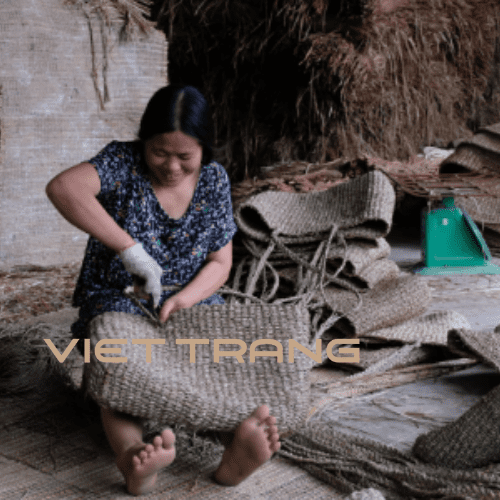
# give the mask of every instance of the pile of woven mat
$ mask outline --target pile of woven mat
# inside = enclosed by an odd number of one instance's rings
[[[473,365],[477,359],[495,364],[492,359],[500,360],[500,334],[483,336],[469,330],[470,324],[464,316],[454,310],[425,314],[430,301],[430,291],[425,279],[402,271],[388,259],[390,248],[385,238],[390,230],[395,198],[393,187],[382,172],[375,170],[320,192],[299,193],[262,191],[238,203],[234,216],[241,231],[235,242],[234,270],[230,284],[236,290],[275,304],[304,301],[312,314],[311,350],[316,339],[361,339],[359,361],[348,364],[361,370],[329,385],[324,397],[315,401],[310,416],[337,398],[348,397],[417,380],[419,376],[438,376]],[[404,453],[371,440],[346,435],[311,417],[300,431],[284,440],[280,454],[294,461],[319,478],[346,492],[363,487],[380,486],[390,498],[497,498],[500,493],[500,467],[490,463],[500,460],[500,435],[497,424],[500,417],[500,388],[491,393],[456,422],[420,437],[411,453]],[[449,359],[436,358],[436,346],[448,352]],[[324,355],[321,362],[328,363],[328,357]],[[476,433],[481,439],[474,441]]]
[[[495,192],[495,196],[487,196],[468,198],[459,198],[457,205],[465,209],[480,226],[484,233],[489,246],[494,254],[500,254],[500,123],[481,128],[472,138],[460,141],[454,153],[442,162],[439,169],[440,173],[459,173],[464,172],[491,175],[497,176],[496,183],[488,188]]]
[[[303,301],[311,312],[312,320],[311,347],[319,339],[363,339],[363,345],[391,341],[409,344],[411,348],[388,347],[384,350],[368,348],[360,357],[357,367],[373,370],[386,370],[392,367],[423,361],[430,352],[421,345],[445,338],[450,329],[470,326],[465,317],[453,311],[424,315],[430,301],[430,291],[426,282],[417,276],[402,272],[394,261],[389,259],[390,247],[385,238],[391,227],[396,194],[388,178],[381,172],[375,170],[321,192],[296,193],[267,191],[256,194],[238,204],[235,211],[235,218],[240,231],[235,243],[234,270],[229,283],[232,289],[274,304]],[[328,360],[325,352],[323,360]]]

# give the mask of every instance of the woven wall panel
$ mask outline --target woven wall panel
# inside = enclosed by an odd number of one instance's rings
[[[62,0],[3,0],[0,4],[0,179],[0,267],[24,264],[50,265],[78,261],[82,258],[87,236],[62,219],[46,198],[45,187],[48,181],[59,172],[92,156],[111,140],[129,140],[135,137],[143,109],[152,93],[167,82],[167,45],[163,33],[156,31],[140,41],[119,42],[116,33],[110,33],[108,41],[107,71],[103,71],[105,61],[99,19],[91,18],[94,41],[94,66],[97,70],[97,86],[103,96],[105,73],[110,99],[102,109],[92,76],[93,65],[89,26],[86,17],[78,7],[68,5]]]

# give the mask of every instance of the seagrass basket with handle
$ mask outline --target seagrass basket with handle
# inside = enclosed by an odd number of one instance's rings
[[[95,317],[89,326],[91,352],[94,353],[97,343],[102,340],[114,341],[121,339],[122,344],[105,346],[120,349],[120,353],[106,354],[107,362],[100,361],[93,353],[85,365],[84,374],[87,392],[100,405],[135,416],[170,425],[181,424],[193,429],[231,431],[258,406],[267,403],[282,433],[292,431],[304,423],[310,401],[309,380],[313,360],[298,349],[293,349],[294,361],[289,360],[289,340],[293,339],[303,346],[309,347],[310,325],[309,312],[303,304],[276,305],[260,303],[243,304],[234,302],[230,304],[194,307],[174,312],[163,325],[144,317],[125,313],[111,312]],[[251,356],[251,343],[263,339],[272,339],[280,344],[254,346],[254,360]],[[146,339],[154,339],[164,343],[149,346],[151,358],[147,360],[147,347],[138,343]],[[282,350],[282,360],[275,355],[266,355],[263,351]],[[175,341],[189,341],[202,338],[205,343],[192,345]],[[125,362],[108,362],[117,357],[126,358]],[[220,355],[216,358],[217,351],[230,351]],[[216,340],[222,341],[216,350]]]

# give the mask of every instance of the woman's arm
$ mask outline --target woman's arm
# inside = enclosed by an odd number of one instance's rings
[[[96,197],[99,193],[101,188],[100,179],[95,167],[89,163],[81,163],[59,174],[49,182],[46,188],[46,193],[50,200],[65,219],[78,228],[94,237],[106,246],[118,253],[132,246],[136,243],[133,238],[116,223],[99,202]]]
[[[164,303],[160,312],[160,321],[165,322],[168,318],[170,314],[180,309],[188,308],[209,297],[217,291],[228,279],[232,264],[232,242],[229,242],[226,246],[215,252],[210,253],[207,258],[206,263],[192,281],[187,284],[181,291],[171,297]]]

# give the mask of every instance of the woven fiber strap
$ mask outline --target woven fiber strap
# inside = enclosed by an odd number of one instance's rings
[[[263,192],[247,200],[238,207],[235,213],[235,219],[241,231],[249,237],[261,241],[268,241],[272,232],[279,234],[285,243],[296,243],[300,240],[316,241],[324,236],[335,223],[341,229],[343,235],[347,237],[378,238],[387,234],[391,226],[395,200],[394,189],[386,176],[377,170],[349,181],[326,191],[309,193]]]
[[[494,462],[500,462],[500,386],[497,386],[456,420],[445,426],[418,437],[412,450],[414,454],[425,462],[457,469],[465,469],[482,467]]]
[[[104,363],[91,356],[91,361],[84,366],[88,392],[99,404],[131,415],[169,424],[182,424],[195,429],[231,431],[258,406],[267,403],[276,419],[281,432],[293,430],[303,424],[309,405],[309,374],[313,360],[296,349],[294,363],[289,363],[289,339],[293,338],[303,346],[309,346],[309,312],[301,305],[232,304],[199,306],[177,311],[161,327],[144,317],[122,313],[105,313],[93,319],[89,327],[92,352],[100,339],[127,339],[127,344],[121,345],[121,356],[128,358],[126,363]],[[283,362],[278,363],[276,357],[256,357],[254,362],[250,362],[250,344],[259,339],[274,339],[283,346]],[[235,339],[245,342],[248,348],[241,364],[236,357],[222,356],[218,362],[214,361],[215,339]],[[146,362],[146,346],[132,344],[132,339],[164,339],[166,344],[151,346],[151,363]],[[190,345],[176,345],[178,339],[208,339],[209,344],[195,346],[195,363],[190,362]],[[220,351],[240,350],[240,345],[221,344]],[[276,346],[262,345],[256,350],[275,351]]]
[[[500,333],[488,331],[472,331],[467,329],[468,327],[457,328],[449,332],[448,337],[448,346],[452,351],[478,359],[495,368],[500,372]]]

